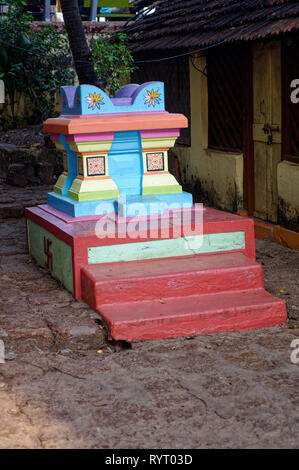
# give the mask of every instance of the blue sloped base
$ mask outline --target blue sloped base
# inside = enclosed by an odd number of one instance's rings
[[[166,209],[192,208],[193,202],[192,194],[184,192],[176,194],[170,194],[150,196],[127,196],[123,202],[122,197],[118,199],[118,212],[121,217],[130,217],[154,215],[162,215]]]
[[[54,192],[50,192],[48,195],[48,204],[56,209],[69,215],[73,217],[80,217],[85,216],[100,215],[106,213],[117,212],[117,199],[94,200],[90,201],[80,201],[80,202],[73,200],[68,197],[62,196]]]
[[[108,199],[79,202],[51,191],[48,195],[48,204],[56,209],[73,217],[91,216],[114,212],[123,217],[130,217],[154,215],[162,215],[165,209],[187,208],[192,207],[193,203],[192,194],[184,192],[176,194],[170,194],[150,196],[127,196],[126,199],[123,195],[118,199]]]

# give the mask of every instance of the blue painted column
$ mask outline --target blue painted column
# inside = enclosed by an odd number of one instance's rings
[[[115,183],[118,188],[121,195],[142,195],[143,164],[140,131],[121,131],[115,133],[114,139],[110,150],[108,156],[109,175]]]

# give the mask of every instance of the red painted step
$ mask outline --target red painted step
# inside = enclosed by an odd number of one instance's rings
[[[132,302],[110,305],[104,305],[98,309],[103,321],[108,325],[110,337],[116,340],[132,341],[186,336],[244,329],[251,329],[281,324],[286,321],[286,307],[284,302],[260,288],[251,290],[219,293],[215,294],[186,296],[169,299],[165,299],[163,303],[159,300]]]
[[[240,253],[229,253],[197,255],[174,258],[99,264],[91,265],[82,268],[81,275],[82,299],[95,309],[105,304],[131,302],[181,296],[185,296],[214,293],[225,291],[263,288],[263,275],[261,265]]]

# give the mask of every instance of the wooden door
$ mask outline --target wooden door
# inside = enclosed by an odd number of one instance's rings
[[[253,46],[253,96],[254,106],[253,119],[254,165],[255,209],[254,214],[256,217],[276,223],[278,216],[277,166],[281,159],[282,152],[281,147],[282,138],[281,133],[281,55],[280,41],[269,43],[261,43]]]

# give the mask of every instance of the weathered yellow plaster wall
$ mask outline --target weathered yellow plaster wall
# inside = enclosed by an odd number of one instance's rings
[[[236,211],[243,207],[243,155],[239,153],[222,152],[208,149],[208,98],[207,79],[204,75],[194,68],[190,60],[189,64],[190,70],[191,118],[191,147],[176,146],[174,150],[179,159],[183,183],[185,187],[193,192],[195,201],[205,200],[205,202],[219,208],[230,211]],[[203,56],[194,60],[195,66],[201,70],[205,69],[206,61]]]
[[[278,192],[279,206],[279,222],[291,229],[299,231],[299,165],[291,162],[283,161],[278,164],[277,171]]]
[[[15,116],[18,124],[24,126],[28,125],[28,117],[30,123],[33,113],[33,108],[32,103],[29,97],[21,94],[16,97],[15,110]],[[3,125],[6,127],[12,126],[12,113],[8,95],[7,94],[5,98],[6,102],[0,105],[0,117]],[[61,107],[60,96],[57,91],[54,104],[54,109],[56,113],[61,113]]]

